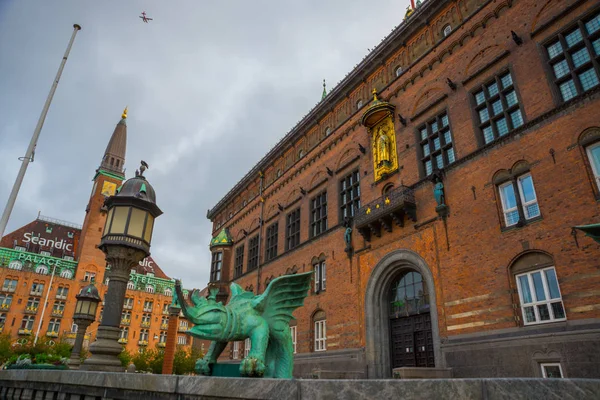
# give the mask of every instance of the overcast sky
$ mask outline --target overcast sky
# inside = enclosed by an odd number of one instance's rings
[[[8,227],[7,233],[33,220],[37,213],[82,224],[95,170],[99,164],[108,141],[124,107],[128,105],[127,177],[131,177],[142,158],[151,166],[146,175],[157,192],[157,201],[164,213],[156,222],[152,246],[153,258],[169,276],[181,278],[186,287],[205,287],[209,277],[211,224],[206,218],[207,209],[213,207],[320,99],[324,77],[329,91],[384,37],[401,22],[410,0],[320,0],[122,1],[112,0],[94,1],[0,0],[0,210],[3,210],[20,165],[17,158],[23,156],[71,34],[73,22],[81,25],[38,143],[34,163],[30,164]],[[154,20],[145,25],[138,16],[144,9]]]

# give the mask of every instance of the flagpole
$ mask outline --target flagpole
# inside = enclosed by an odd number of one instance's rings
[[[42,111],[28,147],[25,156],[21,158],[22,164],[19,171],[0,221],[0,238],[2,238],[12,211],[29,163],[33,161],[33,157],[36,145],[48,111],[65,65],[77,32],[81,29],[81,25],[76,24],[72,25],[74,29],[66,51],[63,57],[59,68]]]

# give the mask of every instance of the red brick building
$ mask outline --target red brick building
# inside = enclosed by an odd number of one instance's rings
[[[600,6],[593,0],[432,0],[423,2],[354,69],[207,213],[213,227],[211,280],[220,285],[224,298],[230,281],[261,294],[270,280],[283,274],[314,271],[315,283],[292,328],[297,351],[295,372],[298,376],[391,377],[393,368],[452,368],[454,377],[537,376],[598,377],[600,353],[600,296],[599,245],[572,227],[600,222]],[[222,358],[241,358],[243,345],[237,343]]]

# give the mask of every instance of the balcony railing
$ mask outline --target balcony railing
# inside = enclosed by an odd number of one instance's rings
[[[62,310],[52,310],[51,315],[57,317],[62,317],[64,313],[64,311]]]
[[[138,345],[141,346],[146,346],[148,345],[148,341],[144,340],[140,340],[139,342],[138,340]]]
[[[22,328],[18,330],[18,334],[21,335],[29,335],[33,332],[32,331],[31,329]]]
[[[162,348],[166,347],[166,343],[164,342],[160,342],[156,345],[161,348]]]
[[[141,327],[144,328],[149,328],[150,326],[150,322],[141,322]]]
[[[168,330],[168,323],[163,323],[165,324],[161,324],[160,329],[163,330]]]
[[[126,338],[119,338],[118,341],[118,343],[122,344],[126,344],[128,343],[128,339]]]
[[[394,224],[403,227],[405,216],[416,222],[416,204],[413,190],[405,186],[401,186],[391,190],[383,196],[361,207],[357,212],[355,218],[355,225],[358,231],[367,241],[371,241],[372,235],[380,238],[382,229],[391,233]]]
[[[0,310],[6,311],[4,310],[9,310],[12,303],[4,303],[0,304]]]
[[[38,307],[26,307],[25,309],[25,313],[28,314],[36,314],[38,310]]]
[[[121,325],[129,326],[131,322],[131,319],[128,319],[124,318],[122,319],[121,320]]]
[[[46,334],[47,337],[57,338],[59,335],[59,333],[57,332],[52,331],[48,331]]]

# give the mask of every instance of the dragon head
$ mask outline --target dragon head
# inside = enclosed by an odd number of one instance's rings
[[[223,331],[226,325],[227,313],[224,305],[220,302],[215,301],[219,289],[214,287],[210,289],[210,294],[207,299],[200,297],[195,291],[192,295],[192,300],[196,307],[190,307],[183,313],[196,325],[188,332],[194,336],[209,340],[218,340],[223,338]]]

